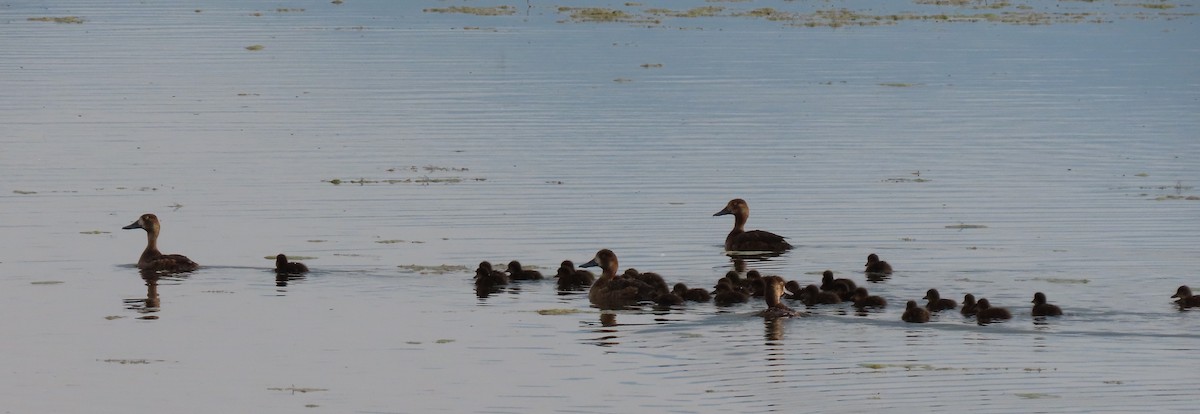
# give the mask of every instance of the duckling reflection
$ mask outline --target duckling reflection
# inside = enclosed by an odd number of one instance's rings
[[[137,311],[138,313],[145,314],[155,313],[160,310],[161,300],[157,290],[159,281],[161,275],[157,272],[152,270],[144,269],[139,272],[146,286],[146,294],[144,298],[126,299],[124,301],[126,309]]]
[[[725,239],[725,250],[730,251],[755,251],[780,252],[793,248],[784,237],[767,231],[759,230],[744,231],[744,227],[748,219],[749,213],[748,204],[742,199],[734,199],[729,201],[725,207],[713,216],[734,215],[735,219],[734,227]]]
[[[139,269],[162,272],[185,272],[195,270],[200,266],[185,256],[177,254],[163,254],[157,248],[157,240],[161,230],[160,222],[154,214],[147,213],[140,216],[138,220],[122,228],[125,229],[145,229],[147,236],[147,245],[137,263]]]
[[[299,274],[283,273],[276,272],[276,287],[287,287],[290,282],[296,282],[304,280],[307,277],[303,274]]]

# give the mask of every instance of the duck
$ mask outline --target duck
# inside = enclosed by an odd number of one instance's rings
[[[764,299],[767,305],[767,309],[759,312],[758,315],[765,318],[779,318],[800,316],[800,313],[783,304],[780,300],[781,296],[784,294],[785,282],[783,278],[778,276],[767,276],[763,278],[764,290]]]
[[[804,289],[799,282],[795,280],[792,280],[785,283],[785,289],[789,293],[785,294],[785,298],[789,299],[798,300],[802,300],[805,295]]]
[[[928,310],[919,306],[915,300],[909,300],[906,305],[906,309],[901,318],[903,321],[911,323],[925,323],[930,321],[930,314]]]
[[[747,202],[739,198],[728,201],[726,207],[712,216],[734,215],[735,219],[734,227],[725,239],[725,250],[730,251],[764,251],[781,252],[793,248],[784,237],[767,231],[759,230],[744,231],[744,227],[749,215],[749,208]]]
[[[297,262],[288,262],[286,255],[281,253],[276,256],[276,272],[280,274],[299,274],[306,273],[310,270],[303,263]]]
[[[1181,308],[1200,307],[1200,296],[1193,296],[1189,286],[1183,285],[1178,288],[1176,293],[1171,298],[1177,298],[1176,302]]]
[[[859,308],[870,307],[886,307],[887,302],[883,297],[870,295],[865,287],[857,287],[854,292],[851,298],[854,302],[854,306]]]
[[[995,321],[1011,319],[1012,317],[1011,313],[1006,308],[998,307],[991,307],[989,301],[985,298],[980,298],[976,305],[978,310],[976,316],[978,323],[982,325]]]
[[[867,262],[865,265],[865,273],[872,274],[878,274],[889,275],[893,273],[892,267],[888,262],[880,260],[879,256],[874,253],[868,254]]]
[[[599,267],[602,271],[601,276],[592,283],[588,296],[591,303],[602,309],[619,309],[637,302],[639,298],[639,288],[619,280],[617,273],[619,262],[616,254],[608,249],[600,249],[591,260],[581,265],[582,268]]]
[[[940,295],[937,289],[929,289],[924,299],[928,300],[926,307],[931,312],[937,312],[942,310],[953,309],[957,308],[957,304],[954,300],[945,298],[940,298]]]
[[[475,277],[475,283],[477,287],[486,289],[509,284],[509,276],[503,272],[494,269],[491,263],[487,261],[482,261],[477,268]]]
[[[715,287],[713,298],[714,303],[718,306],[730,306],[735,304],[747,302],[749,298],[748,294],[738,291],[728,282],[724,281],[718,283]]]
[[[680,282],[673,285],[672,293],[681,297],[686,301],[699,302],[709,302],[711,299],[711,295],[705,289],[697,288],[689,289],[686,284]]]
[[[814,306],[820,304],[834,304],[841,303],[840,297],[836,294],[831,292],[821,291],[818,286],[814,284],[810,284],[804,288],[804,297],[800,300],[807,306]]]
[[[1033,305],[1031,313],[1034,317],[1043,316],[1060,316],[1063,314],[1061,308],[1055,305],[1047,303],[1047,299],[1045,294],[1041,292],[1036,292],[1032,301]]]
[[[594,280],[594,276],[591,272],[584,270],[575,268],[574,263],[570,260],[564,260],[561,264],[556,274],[558,290],[569,290],[582,287],[590,286]]]
[[[148,243],[137,263],[137,267],[145,271],[164,272],[184,272],[196,270],[200,265],[183,255],[177,254],[162,254],[157,247],[157,241],[161,228],[160,222],[154,214],[147,213],[140,216],[138,220],[122,228],[125,229],[144,229],[147,234]]]
[[[973,316],[977,313],[978,309],[977,308],[976,299],[973,294],[968,293],[964,295],[962,306],[960,311],[963,316]]]
[[[519,261],[514,260],[509,262],[507,268],[507,272],[510,276],[510,280],[539,280],[544,279],[540,271],[523,269]]]
[[[841,278],[835,279],[832,270],[827,270],[823,272],[821,290],[837,294],[843,301],[849,300],[854,293],[857,287],[856,283],[849,279]]]

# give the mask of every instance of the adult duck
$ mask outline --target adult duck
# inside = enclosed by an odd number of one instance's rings
[[[713,215],[715,216],[734,215],[735,219],[734,227],[725,239],[725,250],[730,251],[765,251],[780,252],[793,248],[784,237],[767,231],[759,230],[744,231],[744,227],[749,217],[749,206],[743,199],[733,199],[727,203],[726,207]]]
[[[144,229],[147,234],[147,246],[140,257],[137,264],[138,268],[146,271],[161,272],[182,272],[195,270],[200,266],[185,256],[177,254],[162,254],[157,247],[157,241],[161,228],[158,218],[153,214],[142,214],[138,220],[122,229]]]
[[[619,282],[617,274],[619,262],[615,253],[608,249],[602,249],[597,252],[593,259],[581,265],[580,268],[599,267],[602,271],[601,276],[592,283],[588,296],[591,303],[602,309],[619,309],[637,302],[639,297],[639,287]]]
[[[758,315],[765,318],[779,318],[800,316],[804,315],[783,304],[780,300],[784,293],[785,283],[784,279],[778,276],[768,276],[763,277],[764,291],[764,298],[768,308],[759,312]]]

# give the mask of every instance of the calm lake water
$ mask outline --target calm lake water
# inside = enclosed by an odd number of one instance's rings
[[[699,1],[365,1],[196,1],[120,3],[11,1],[0,5],[0,265],[0,408],[11,413],[74,412],[861,412],[875,409],[905,412],[1178,412],[1193,409],[1199,383],[1200,311],[1179,311],[1169,298],[1180,284],[1200,285],[1200,28],[1196,1],[983,3],[949,6],[903,2]],[[731,198],[745,198],[753,209],[748,227],[785,234],[796,249],[747,267],[812,284],[826,268],[862,283],[866,254],[877,252],[898,271],[869,289],[891,302],[886,309],[862,314],[845,304],[811,308],[812,317],[770,321],[754,316],[763,301],[725,308],[707,304],[601,312],[581,293],[558,293],[552,281],[520,283],[479,299],[471,279],[477,263],[517,260],[551,274],[564,258],[581,264],[603,248],[615,250],[622,264],[706,289],[734,265],[721,247],[733,219],[713,216]],[[950,311],[921,326],[899,321],[905,300],[919,300],[930,287],[959,301],[968,292],[1014,311],[1012,321],[984,326]],[[133,265],[145,243],[144,232],[119,229],[150,211],[162,220],[161,250],[186,254],[204,266],[194,273],[144,280]],[[281,252],[302,258],[314,271],[304,278],[276,281],[269,258]],[[1044,291],[1067,315],[1041,322],[1029,317],[1030,298]],[[584,5],[626,11],[626,21],[594,22],[571,17]],[[512,15],[488,16],[434,8],[497,6]],[[859,20],[822,20],[818,11],[841,10]],[[670,16],[699,7],[717,7],[706,17]],[[29,20],[73,16],[82,23]]]

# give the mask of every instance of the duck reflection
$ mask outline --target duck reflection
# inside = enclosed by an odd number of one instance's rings
[[[764,337],[768,342],[765,344],[769,347],[776,345],[773,341],[779,341],[784,338],[785,330],[785,322],[786,318],[763,318],[764,324]]]
[[[282,273],[276,272],[276,287],[287,287],[290,282],[297,282],[305,280],[306,278],[305,274],[298,274]]]
[[[138,298],[124,299],[125,308],[143,314],[147,314],[141,319],[156,319],[156,316],[148,315],[159,311],[161,306],[161,300],[158,291],[158,284],[163,275],[158,272],[146,269],[143,269],[139,271],[146,287],[146,293],[144,298]]]

